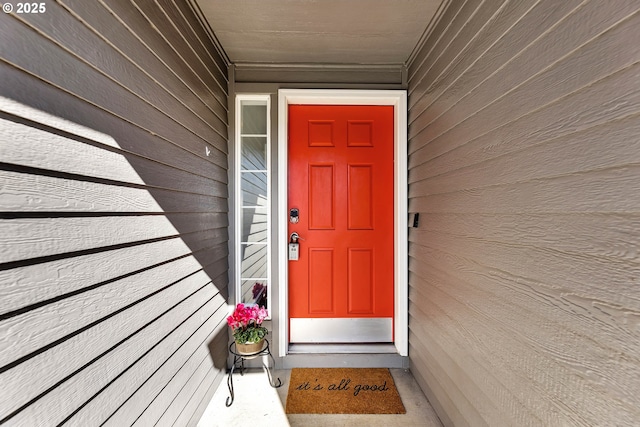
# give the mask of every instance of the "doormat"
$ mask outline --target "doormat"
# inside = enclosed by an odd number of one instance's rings
[[[293,368],[291,374],[286,404],[286,413],[293,414],[403,414],[407,412],[396,389],[392,376],[387,368],[340,368],[336,369],[322,368]]]

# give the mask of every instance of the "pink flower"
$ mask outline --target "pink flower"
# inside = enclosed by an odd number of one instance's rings
[[[268,312],[264,307],[260,307],[256,312],[256,321],[258,325],[262,324],[262,323],[268,316]]]
[[[233,329],[236,329],[239,325],[237,321],[235,320],[233,316],[229,316],[228,318],[227,316],[227,322],[229,326]]]
[[[227,317],[227,324],[234,330],[241,328],[245,329],[252,323],[255,325],[261,325],[265,318],[268,317],[268,312],[265,307],[251,306],[247,306],[241,303],[238,303],[232,315]]]

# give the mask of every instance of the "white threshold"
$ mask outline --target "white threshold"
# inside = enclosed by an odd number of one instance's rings
[[[288,353],[291,354],[397,354],[397,350],[394,344],[390,343],[344,344],[339,343],[341,344],[290,344]]]

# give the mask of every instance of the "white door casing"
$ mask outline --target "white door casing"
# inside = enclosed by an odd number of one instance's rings
[[[273,332],[278,334],[278,355],[285,356],[288,351],[288,265],[287,261],[288,227],[287,179],[288,173],[288,105],[293,104],[326,105],[394,105],[394,232],[395,236],[394,271],[395,286],[394,293],[394,344],[399,355],[408,356],[408,259],[407,218],[408,214],[407,179],[407,103],[406,92],[401,90],[365,90],[281,89],[278,93],[278,233],[275,244],[278,249],[278,277],[273,278],[280,288],[279,294],[278,329]]]

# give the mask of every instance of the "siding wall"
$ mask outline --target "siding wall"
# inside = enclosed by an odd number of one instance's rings
[[[0,425],[38,425],[186,425],[195,423],[226,369],[228,260],[227,145],[227,66],[184,1],[62,0],[46,2],[45,14],[0,15],[0,325]]]
[[[421,213],[420,226],[410,231],[410,359],[413,373],[447,425],[518,425],[638,425],[640,421],[640,68],[640,4],[635,0],[605,2],[576,0],[556,1],[453,0],[409,66],[409,211]]]

